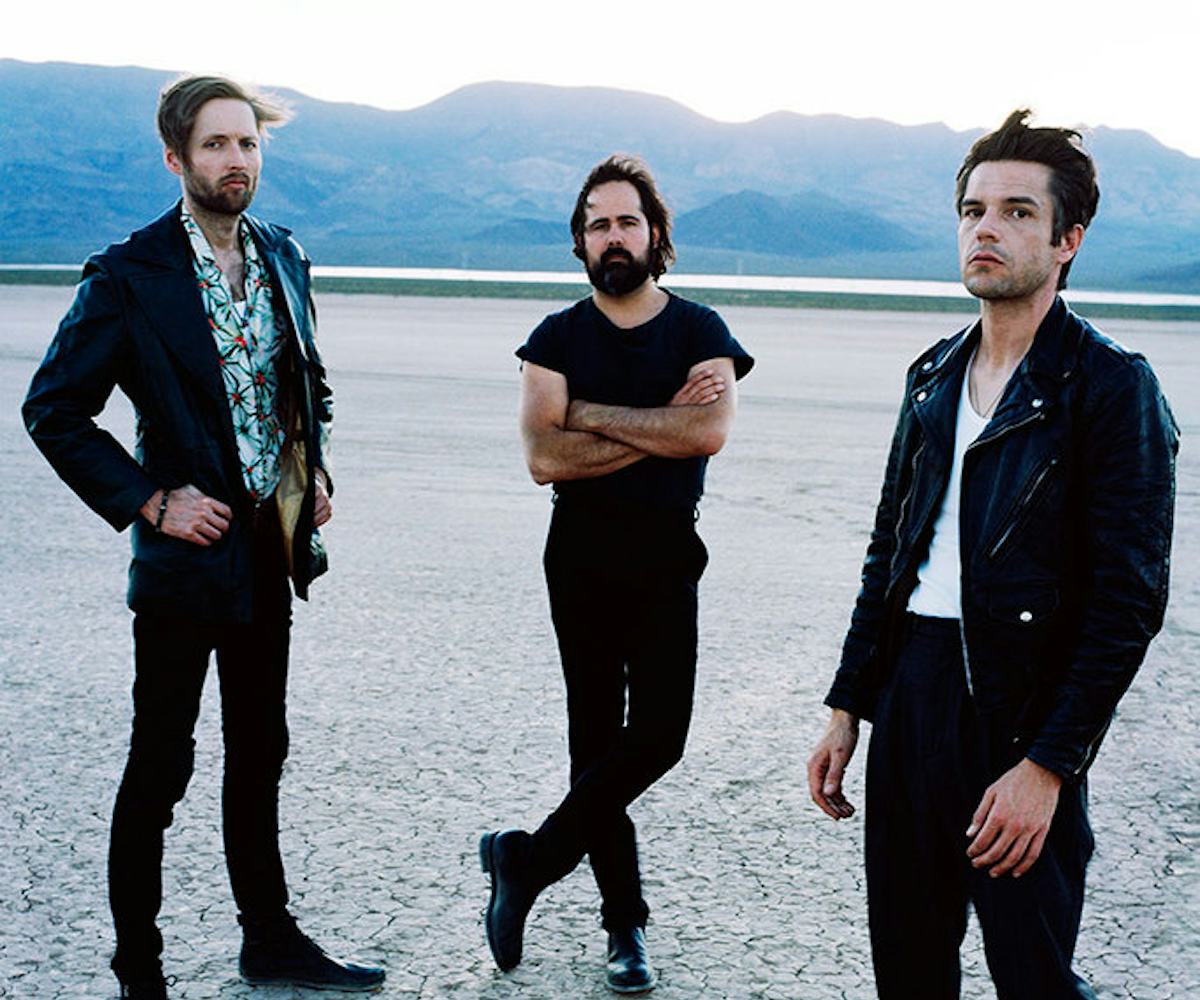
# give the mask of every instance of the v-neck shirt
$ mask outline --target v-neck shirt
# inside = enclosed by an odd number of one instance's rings
[[[970,402],[969,377],[971,366],[970,360],[964,370],[956,420],[954,451],[949,481],[934,525],[928,553],[918,570],[918,582],[909,599],[908,611],[922,616],[961,619],[961,566],[959,520],[964,457],[969,446],[977,439],[991,419],[978,414]]]

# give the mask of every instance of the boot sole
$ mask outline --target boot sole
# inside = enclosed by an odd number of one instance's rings
[[[326,983],[309,982],[298,979],[252,977],[239,973],[240,979],[245,983],[252,986],[292,986],[317,991],[359,993],[378,992],[384,988],[385,980],[376,984],[359,986],[349,985],[333,985]]]
[[[621,986],[606,981],[605,984],[608,990],[614,993],[625,995],[630,995],[646,993],[653,991],[657,985],[657,976],[646,985],[630,986]]]

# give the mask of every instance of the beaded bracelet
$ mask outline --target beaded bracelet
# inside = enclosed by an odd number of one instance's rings
[[[170,490],[163,490],[159,508],[155,524],[155,533],[161,533],[164,519],[167,508]]]

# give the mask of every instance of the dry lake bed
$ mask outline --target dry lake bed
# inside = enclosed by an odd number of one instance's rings
[[[283,786],[283,840],[296,914],[319,943],[388,966],[387,997],[556,1000],[605,997],[597,895],[586,865],[539,900],[528,927],[524,963],[509,976],[494,971],[479,924],[487,890],[474,853],[479,832],[507,824],[534,824],[557,802],[566,781],[564,703],[539,562],[550,499],[525,474],[515,424],[518,370],[512,351],[554,302],[323,295],[319,302],[322,344],[336,395],[334,520],[327,532],[333,570],[296,609],[290,707],[293,747]],[[872,995],[861,865],[861,819],[834,825],[807,801],[803,762],[827,715],[820,702],[833,670],[852,599],[907,360],[969,316],[727,307],[725,319],[759,364],[741,386],[739,421],[725,451],[712,462],[699,526],[712,554],[701,595],[701,657],[695,718],[685,761],[632,807],[639,824],[660,1000],[866,998]],[[108,818],[129,735],[130,637],[123,590],[128,543],[68,493],[27,440],[17,412],[30,376],[71,296],[70,289],[0,286],[0,560],[0,824],[5,890],[0,896],[0,997],[76,1000],[114,995],[104,869]],[[1200,991],[1200,756],[1200,452],[1200,324],[1112,320],[1099,325],[1152,360],[1183,428],[1172,597],[1166,625],[1122,706],[1090,779],[1096,841],[1077,963],[1102,998],[1194,998]],[[237,930],[219,839],[220,732],[212,679],[198,731],[197,772],[168,837],[163,925],[173,998],[301,998],[303,991],[246,988],[236,977]],[[975,929],[964,948],[964,997],[992,997]],[[113,402],[102,421],[128,440],[129,408]],[[849,774],[850,797],[862,801],[862,760]]]

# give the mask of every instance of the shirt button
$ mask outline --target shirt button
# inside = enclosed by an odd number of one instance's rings
[[[1031,406],[1036,409],[1041,408],[1043,404],[1043,400],[1040,398],[1036,398],[1031,401]]]
[[[933,361],[926,361],[922,366],[922,371],[929,371],[933,366]]]
[[[923,402],[927,397],[927,393],[924,391],[920,391],[916,397],[916,402]]]
[[[1026,610],[1019,613],[1019,620],[1024,623],[1028,623],[1032,621],[1034,617],[1032,611]]]

